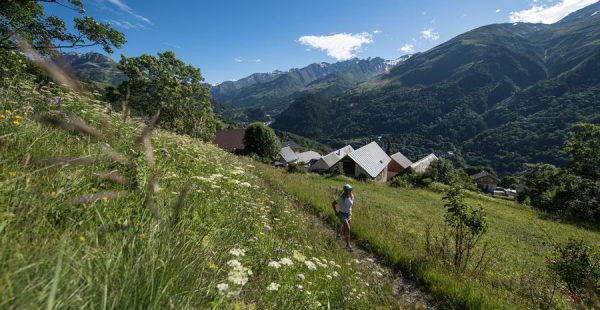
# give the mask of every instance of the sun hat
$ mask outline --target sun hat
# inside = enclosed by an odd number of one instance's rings
[[[350,190],[352,190],[352,186],[349,184],[345,184],[343,187],[344,192],[346,192]]]

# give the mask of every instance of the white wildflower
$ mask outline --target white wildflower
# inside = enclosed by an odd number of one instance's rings
[[[333,271],[332,276],[334,277],[338,277],[339,275],[337,271]]]
[[[226,264],[231,267],[238,267],[242,266],[240,262],[238,260],[234,259],[229,261]]]
[[[229,251],[230,254],[237,257],[241,256],[245,256],[245,250],[237,248],[234,248]]]
[[[279,262],[275,261],[270,261],[268,264],[269,267],[273,267],[273,268],[277,269],[281,267],[281,264]]]
[[[381,272],[377,271],[373,271],[373,274],[379,277],[382,277],[383,275]]]
[[[299,252],[295,250],[293,252],[293,258],[300,262],[304,262],[306,259],[306,257],[302,254]]]
[[[226,294],[229,290],[229,285],[226,283],[221,283],[217,285],[217,286],[219,293],[224,294]]]
[[[285,257],[287,258],[283,258],[278,262],[282,265],[289,266],[293,265],[293,261],[289,258]]]
[[[326,278],[329,280],[333,279],[332,278],[332,276],[330,275],[326,275]]]
[[[298,278],[303,281],[304,279],[305,281],[305,277],[304,274],[298,274]]]
[[[251,187],[251,184],[247,182],[243,182],[239,184],[239,186],[246,187]]]
[[[317,268],[316,266],[312,261],[308,260],[303,262],[305,263],[305,264],[309,270],[316,270]]]
[[[277,291],[279,289],[280,285],[274,282],[272,282],[267,288],[267,290],[272,291]]]

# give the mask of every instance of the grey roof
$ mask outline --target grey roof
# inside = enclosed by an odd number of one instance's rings
[[[298,160],[298,157],[294,151],[288,146],[282,148],[279,154],[280,154],[283,159],[287,163],[296,162],[294,161]]]
[[[293,149],[300,148],[300,147],[295,141],[289,140],[281,143],[282,148],[287,147],[291,147]]]
[[[409,159],[402,154],[403,153],[398,152],[390,156],[394,161],[398,163],[401,167],[405,169],[409,167],[413,164]]]
[[[438,158],[436,155],[432,153],[412,164],[410,167],[414,172],[421,173],[425,172],[426,170],[433,161],[438,160]]]
[[[484,171],[470,176],[472,180],[476,180],[487,176],[490,177],[498,182],[501,180],[495,176],[491,174],[486,171]]]
[[[348,155],[349,157],[372,177],[374,178],[381,173],[381,171],[387,168],[387,166],[392,159],[381,148],[376,142],[373,142],[356,150]]]
[[[346,156],[354,151],[351,145],[347,145],[347,146],[323,156],[318,162],[313,165],[313,170],[325,170],[329,169]]]
[[[298,160],[299,163],[308,163],[313,160],[317,160],[321,158],[322,156],[318,153],[314,151],[305,151],[307,152],[300,153],[296,153]]]

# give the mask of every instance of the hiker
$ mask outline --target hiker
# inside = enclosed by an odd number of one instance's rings
[[[343,187],[343,192],[337,199],[332,202],[332,206],[334,211],[341,222],[341,231],[345,238],[346,244],[346,248],[350,251],[352,251],[352,248],[350,244],[350,224],[352,211],[353,201],[354,197],[352,193],[352,186],[349,184],[345,184]],[[339,211],[337,207],[337,206],[339,206]]]

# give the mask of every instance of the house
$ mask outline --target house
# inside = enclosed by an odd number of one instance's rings
[[[493,193],[497,186],[500,181],[497,177],[485,171],[478,173],[470,176],[473,181],[476,185],[479,188],[483,191],[489,193]]]
[[[397,175],[401,174],[409,169],[410,167],[413,163],[406,157],[401,153],[399,152],[390,156],[392,160],[391,161],[388,166],[388,170],[387,175],[388,180],[392,178]]]
[[[392,160],[376,142],[371,142],[371,143],[356,150],[350,153],[347,157],[342,160],[345,174],[358,178],[358,179],[369,178],[378,182],[383,182],[387,181],[387,169],[388,165]]]
[[[294,163],[299,159],[296,153],[293,151],[291,147],[287,146],[281,149],[279,153],[280,158],[279,156],[278,162],[284,165]]]
[[[218,130],[215,135],[214,142],[217,146],[224,150],[231,152],[241,151],[245,147],[243,142],[245,133],[245,129],[232,129],[228,130]]]
[[[295,152],[299,152],[301,150],[301,146],[299,145],[295,142],[291,140],[289,140],[281,143],[281,146],[282,148],[289,147]]]
[[[350,144],[340,149],[330,153],[322,157],[313,164],[310,168],[311,171],[319,173],[324,173],[331,170],[340,160],[344,158],[349,154],[353,152],[354,150]]]
[[[436,155],[432,153],[414,163],[410,165],[410,170],[416,173],[424,173],[427,169],[431,163],[439,159]]]
[[[322,156],[318,153],[314,151],[305,151],[307,152],[297,153],[296,154],[298,158],[297,162],[300,164],[301,163],[308,164],[312,164],[320,159],[321,159]]]

